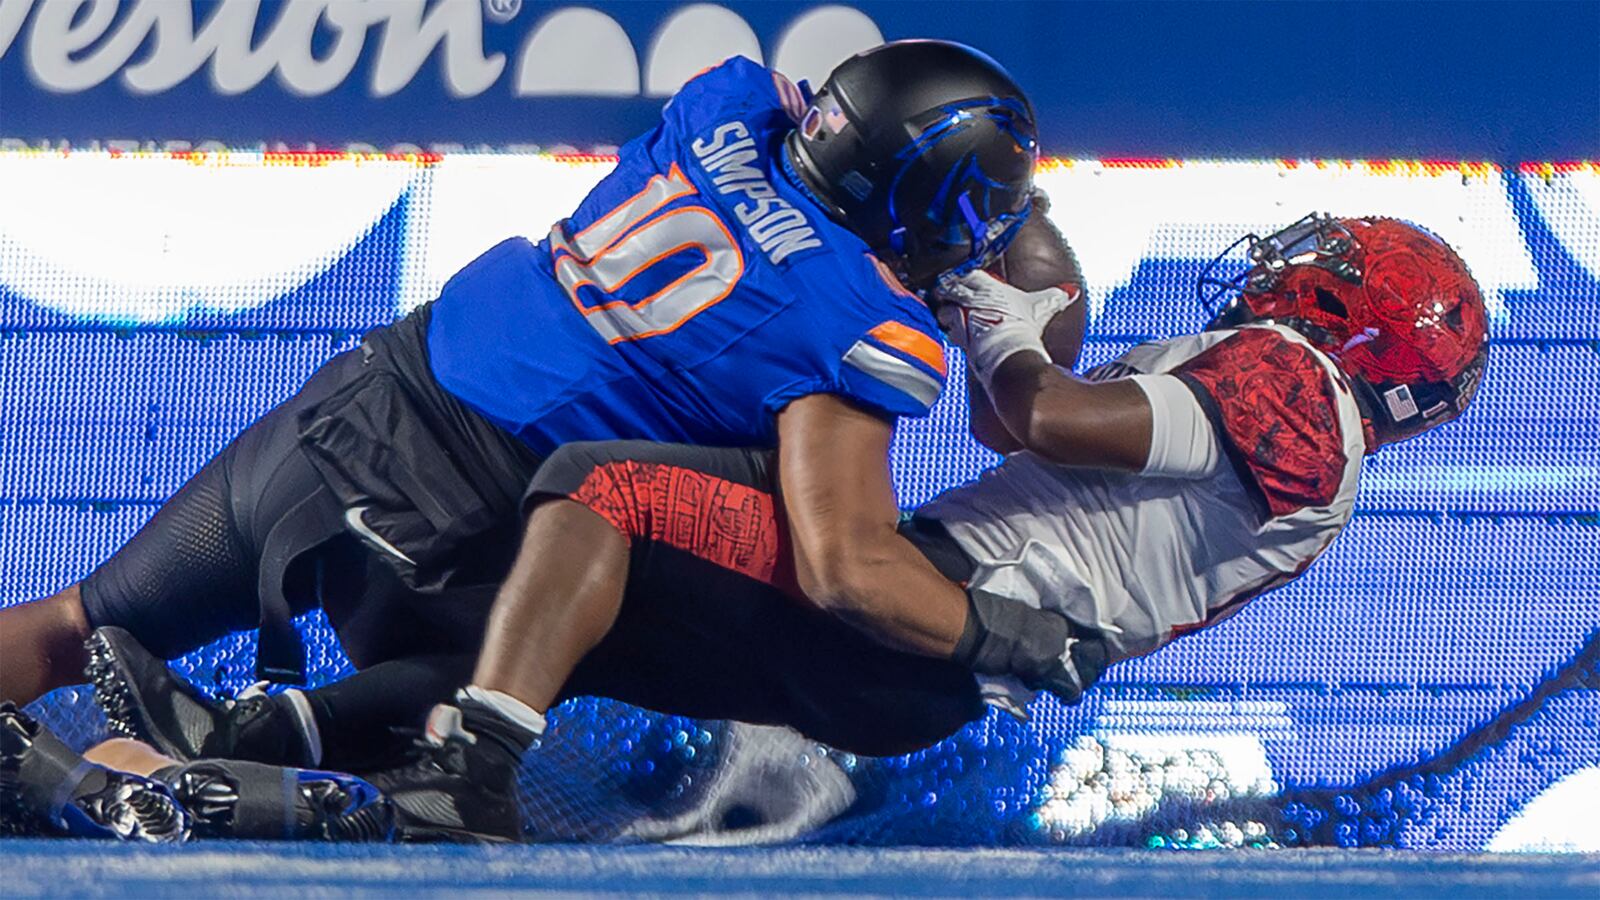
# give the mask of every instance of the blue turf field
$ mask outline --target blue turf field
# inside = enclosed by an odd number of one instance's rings
[[[1375,896],[1563,898],[1600,896],[1600,856],[1467,855],[1321,850],[1184,853],[1143,851],[800,848],[719,850],[658,847],[545,846],[513,848],[277,845],[222,843],[159,848],[68,841],[19,840],[0,843],[0,895],[7,897],[257,897],[490,896],[516,892],[549,893],[906,896],[1041,896],[1305,898]]]

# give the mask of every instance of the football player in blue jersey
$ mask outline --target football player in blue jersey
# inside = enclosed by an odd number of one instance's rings
[[[818,741],[849,752],[876,755],[910,752],[948,735],[984,711],[970,661],[958,647],[903,653],[803,601],[773,500],[771,450],[618,441],[567,443],[542,465],[528,491],[536,501],[526,535],[542,552],[524,554],[503,595],[518,601],[499,607],[486,635],[492,647],[452,706],[436,706],[428,741],[408,766],[371,775],[388,793],[355,776],[233,760],[172,758],[138,742],[113,738],[78,757],[24,713],[0,703],[0,764],[20,773],[14,785],[0,778],[0,830],[156,841],[196,837],[319,840],[515,840],[522,834],[516,785],[521,753],[542,726],[542,711],[568,698],[597,695],[676,714],[785,724]],[[1068,367],[1075,361],[1086,323],[1076,262],[1046,217],[1032,216],[994,270],[1020,289],[1065,286],[1062,297],[1079,296],[1040,336],[1052,359]],[[175,685],[165,665],[126,631],[108,625],[90,638],[98,698],[116,725],[140,721],[135,693],[204,706]],[[910,519],[899,529],[945,577],[965,582],[966,555],[926,519]],[[1048,673],[1041,683],[1069,703],[1098,670],[1088,636],[1074,632],[1073,668]],[[1054,646],[1069,623],[1052,612],[1029,610],[1019,624],[1046,658],[1065,660]],[[856,498],[893,517],[893,498]],[[391,671],[376,666],[362,680],[390,681]],[[1003,428],[974,418],[975,435]],[[973,411],[988,407],[975,385]],[[934,602],[909,612],[939,614]]]
[[[526,490],[543,457],[573,440],[638,439],[715,446],[778,446],[789,522],[801,551],[799,581],[812,601],[887,645],[936,655],[952,647],[965,626],[967,599],[896,533],[886,454],[896,416],[926,414],[946,375],[938,327],[922,297],[941,278],[992,263],[1029,217],[1036,144],[1032,110],[1022,91],[994,60],[956,43],[903,40],[865,52],[841,64],[814,98],[761,66],[737,57],[694,78],[667,104],[659,126],[621,148],[617,167],[540,243],[514,238],[494,247],[451,279],[437,300],[322,366],[296,395],[252,425],[180,489],[127,544],[83,581],[49,598],[0,611],[0,698],[24,702],[82,677],[88,635],[103,625],[169,660],[230,632],[259,628],[258,670],[264,679],[293,682],[305,677],[305,653],[291,617],[320,605],[359,672],[333,685],[211,703],[160,665],[138,667],[102,643],[101,680],[115,688],[120,725],[179,761],[204,755],[364,771],[395,746],[390,727],[409,724],[468,682],[489,614],[514,624],[525,613],[514,575],[520,554],[554,552],[522,532]]]

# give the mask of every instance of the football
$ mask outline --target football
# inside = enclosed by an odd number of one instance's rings
[[[1050,204],[1043,192],[1036,192],[1033,213],[1017,234],[1016,238],[990,273],[1016,287],[1030,291],[1058,286],[1079,294],[1079,301],[1055,316],[1044,330],[1043,341],[1057,364],[1070,368],[1075,364],[1086,331],[1087,305],[1082,296],[1082,277],[1078,262],[1070,247],[1048,216]]]

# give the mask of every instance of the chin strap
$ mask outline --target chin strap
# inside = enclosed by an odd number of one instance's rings
[[[1380,402],[1376,392],[1372,385],[1361,379],[1352,377],[1345,373],[1346,380],[1350,384],[1351,390],[1361,416],[1364,438],[1367,454],[1375,453],[1381,445],[1377,433],[1376,423],[1383,421]]]

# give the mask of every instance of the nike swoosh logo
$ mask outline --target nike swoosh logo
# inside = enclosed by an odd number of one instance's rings
[[[346,509],[343,517],[345,525],[369,543],[386,553],[413,566],[417,563],[368,526],[363,519],[363,515],[369,507],[358,506]]]

